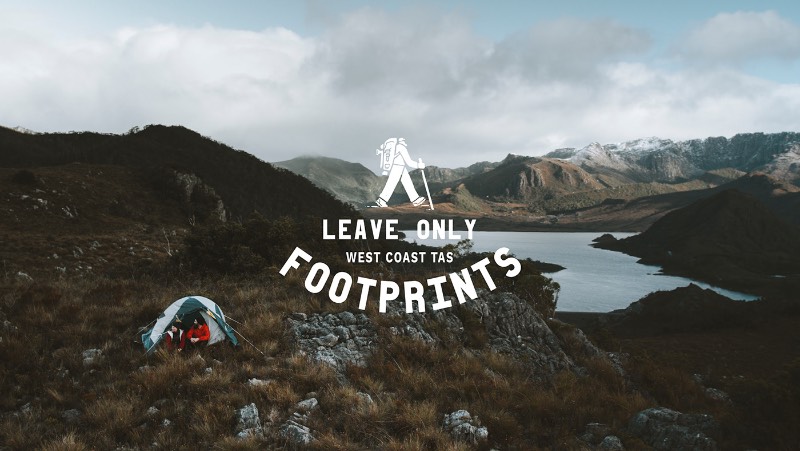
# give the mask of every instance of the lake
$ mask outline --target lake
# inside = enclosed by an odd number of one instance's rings
[[[592,240],[604,232],[569,233],[565,232],[498,232],[478,231],[473,234],[473,252],[493,252],[502,247],[508,247],[518,258],[529,258],[563,266],[565,270],[547,275],[560,284],[561,288],[558,300],[557,311],[572,311],[606,312],[627,307],[631,303],[654,291],[669,290],[693,283],[704,288],[710,288],[730,298],[740,300],[755,300],[756,296],[727,290],[687,278],[660,274],[660,267],[639,264],[636,258],[622,253],[590,247]],[[416,231],[405,231],[408,241],[416,241],[422,244],[437,246],[453,243],[445,240],[416,240]],[[626,238],[634,233],[612,233],[617,238]]]

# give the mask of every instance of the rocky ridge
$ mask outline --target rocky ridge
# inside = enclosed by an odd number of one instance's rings
[[[800,177],[800,133],[783,132],[770,134],[760,133],[738,134],[731,138],[717,137],[680,141],[651,137],[615,144],[602,145],[596,142],[579,149],[571,148],[559,149],[544,156],[563,159],[577,165],[591,173],[618,182],[669,182],[696,177],[708,171],[724,168],[733,168],[744,172],[761,171],[787,181],[797,181]]]
[[[395,324],[389,328],[389,333],[418,340],[433,346],[455,342],[479,347],[483,343],[492,351],[512,356],[524,363],[534,378],[546,379],[563,370],[569,370],[581,375],[584,371],[564,350],[564,337],[554,332],[547,323],[531,306],[510,293],[480,291],[478,298],[454,308],[433,311],[431,307],[435,301],[435,293],[426,292],[426,313],[407,313],[397,304],[388,306],[387,313]],[[343,377],[347,365],[365,367],[380,341],[376,326],[366,315],[342,312],[337,314],[311,314],[295,313],[286,318],[286,336],[293,349],[306,355],[313,361],[329,365]],[[606,353],[597,349],[579,330],[575,329],[568,332],[571,340],[580,343],[580,353],[584,356],[605,359],[613,366],[621,370]],[[455,305],[459,304],[455,298],[448,298]]]

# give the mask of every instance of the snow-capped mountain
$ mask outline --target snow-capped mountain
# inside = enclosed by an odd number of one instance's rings
[[[634,182],[668,182],[695,177],[707,171],[724,168],[733,168],[744,172],[761,171],[787,181],[800,180],[800,133],[785,132],[772,134],[756,133],[736,135],[732,138],[716,137],[676,142],[668,139],[646,138],[615,144],[592,143],[580,149],[559,149],[550,153],[546,157],[565,159],[596,175],[604,184],[613,185]]]

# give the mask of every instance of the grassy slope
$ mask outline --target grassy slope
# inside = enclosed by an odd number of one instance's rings
[[[659,404],[686,412],[710,412],[723,422],[723,447],[789,448],[797,442],[797,373],[792,365],[800,347],[795,346],[796,317],[769,319],[752,327],[626,340],[599,335],[596,339],[610,350],[631,353],[625,364],[631,380],[620,377],[605,363],[583,357],[578,362],[589,370],[585,378],[562,372],[548,382],[536,382],[513,360],[480,347],[431,347],[386,333],[392,321],[370,312],[381,327],[381,348],[365,370],[352,369],[348,374],[350,385],[342,386],[327,368],[314,365],[292,351],[284,339],[283,317],[290,312],[334,311],[342,308],[305,292],[301,277],[280,278],[272,271],[247,277],[198,276],[167,265],[160,225],[167,224],[179,230],[186,220],[179,209],[136,183],[142,179],[121,168],[83,165],[33,171],[50,183],[64,181],[56,190],[7,184],[5,207],[15,211],[3,216],[3,240],[14,244],[0,282],[0,443],[13,449],[109,449],[117,446],[178,448],[188,443],[225,449],[255,449],[282,444],[276,429],[292,414],[293,405],[315,391],[321,406],[309,419],[320,449],[467,449],[448,438],[440,428],[442,415],[463,407],[479,417],[489,429],[491,445],[503,449],[578,448],[576,438],[590,422],[608,423],[630,449],[643,445],[625,434],[624,425],[635,411]],[[190,294],[202,294],[218,301],[237,329],[253,341],[266,356],[245,344],[238,352],[225,346],[213,347],[199,356],[158,354],[147,359],[132,337],[175,299]],[[263,443],[234,441],[234,409],[256,402],[268,434]],[[52,250],[76,266],[98,257],[124,269],[150,258],[148,267],[133,271],[55,272]],[[709,373],[714,385],[732,391],[733,406],[708,399],[690,377],[693,372]],[[105,357],[95,366],[83,366],[80,352],[90,348],[102,349]],[[567,327],[552,323],[570,354],[579,355]],[[372,406],[355,403],[356,391],[368,392],[376,402]],[[71,408],[83,412],[77,423],[69,423],[61,414]],[[32,281],[18,279],[15,268],[35,268]],[[266,387],[251,387],[246,382],[253,377],[274,381]],[[130,189],[105,185],[99,170]],[[60,208],[77,205],[80,219],[69,218]],[[34,196],[48,201],[49,209],[35,208]],[[93,268],[102,268],[102,260],[90,261]],[[153,415],[146,413],[151,405],[160,409]],[[100,247],[87,250],[95,239]],[[117,211],[114,201],[127,207]],[[143,256],[145,246],[154,252]],[[172,426],[160,426],[168,418]],[[81,246],[83,254],[71,252]]]

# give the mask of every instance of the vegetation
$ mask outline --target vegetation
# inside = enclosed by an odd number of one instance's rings
[[[466,308],[452,307],[464,328],[462,340],[449,337],[436,346],[391,333],[399,319],[377,313],[370,302],[366,313],[377,327],[378,346],[365,368],[347,367],[344,378],[293,349],[285,334],[287,317],[296,312],[317,313],[353,310],[352,304],[335,304],[304,290],[304,268],[283,277],[276,272],[294,247],[299,245],[337,270],[400,282],[462,269],[486,256],[472,253],[468,240],[451,246],[456,259],[447,263],[370,265],[347,263],[345,251],[417,251],[426,249],[403,241],[321,239],[320,217],[354,217],[354,212],[303,180],[179,127],[149,127],[123,136],[82,133],[63,135],[20,135],[1,130],[0,177],[2,239],[0,285],[0,446],[15,449],[67,449],[166,448],[265,449],[286,445],[277,430],[294,413],[296,403],[313,395],[321,404],[308,418],[317,449],[577,449],[587,445],[578,438],[591,422],[605,423],[631,450],[645,447],[625,426],[633,414],[647,407],[664,406],[686,412],[712,413],[721,424],[718,440],[722,448],[793,449],[800,439],[795,427],[800,416],[797,311],[781,310],[727,327],[625,337],[600,329],[592,338],[607,351],[614,351],[624,376],[606,359],[591,355],[573,325],[547,320],[561,347],[579,368],[536,380],[522,362],[491,350],[489,337],[478,315]],[[218,344],[198,353],[170,354],[162,350],[148,357],[136,338],[172,301],[192,293],[217,301],[237,331],[250,340],[237,349]],[[488,266],[499,290],[515,293],[547,319],[553,316],[560,287],[540,273],[546,265],[525,260],[519,277],[507,278],[500,267]],[[458,409],[467,409],[489,429],[489,441],[473,446],[454,441],[441,427],[443,415]],[[253,402],[259,409],[266,436],[239,441],[235,437],[235,410]],[[189,195],[174,181],[175,173],[194,174],[214,190],[196,186]],[[727,391],[732,402],[714,400],[691,376],[700,373],[705,385]],[[213,217],[220,199],[231,212],[226,223]],[[103,356],[92,362],[84,362],[83,351],[99,348]],[[364,403],[359,392],[369,394],[374,403]],[[254,378],[270,382],[259,385],[248,384]],[[464,191],[464,202],[475,200]],[[44,167],[74,161],[84,163]]]
[[[276,168],[243,151],[238,151],[183,127],[154,125],[123,135],[110,135],[87,132],[67,134],[23,134],[0,127],[0,167],[25,168],[62,165],[76,162],[99,165],[114,165],[143,171],[143,177],[148,179],[169,180],[163,176],[164,171],[194,174],[214,189],[223,200],[231,218],[245,219],[253,210],[267,217],[318,215],[324,217],[348,216],[353,213],[351,208],[334,199],[331,194],[315,186],[305,178],[283,169]]]
[[[290,350],[283,339],[283,317],[293,311],[316,312],[337,310],[337,306],[304,293],[299,284],[286,284],[281,279],[246,279],[214,276],[189,282],[147,277],[138,280],[110,279],[65,279],[25,283],[4,279],[1,309],[6,324],[0,344],[0,380],[2,384],[0,441],[17,450],[71,444],[72,449],[111,448],[121,445],[146,447],[155,441],[164,448],[192,443],[227,448],[234,446],[234,409],[254,401],[268,427],[267,442],[282,443],[276,427],[290,417],[292,406],[310,392],[316,392],[322,408],[311,416],[309,425],[318,437],[317,448],[455,449],[459,447],[440,428],[442,415],[460,407],[474,412],[490,429],[493,443],[512,448],[546,447],[574,443],[575,436],[587,422],[601,421],[621,427],[627,417],[648,403],[608,368],[595,367],[585,379],[564,372],[551,382],[531,381],[523,367],[509,357],[486,351],[432,347],[411,339],[382,334],[383,344],[366,369],[350,368],[348,384],[342,386],[328,367],[315,365]],[[168,354],[162,351],[147,359],[140,344],[132,343],[139,327],[148,324],[170,301],[188,293],[202,293],[218,301],[239,332],[248,337],[266,356],[246,343],[237,351],[221,344],[194,355]],[[89,347],[103,350],[103,357],[98,364],[84,366],[80,353]],[[364,405],[354,401],[356,390],[371,394],[375,404]],[[76,422],[64,421],[63,412],[74,408],[83,413]],[[272,381],[269,385],[253,387],[246,382],[253,377]],[[246,447],[259,448],[257,442],[245,442]],[[148,414],[151,405],[159,410]],[[171,426],[161,427],[166,418]]]

